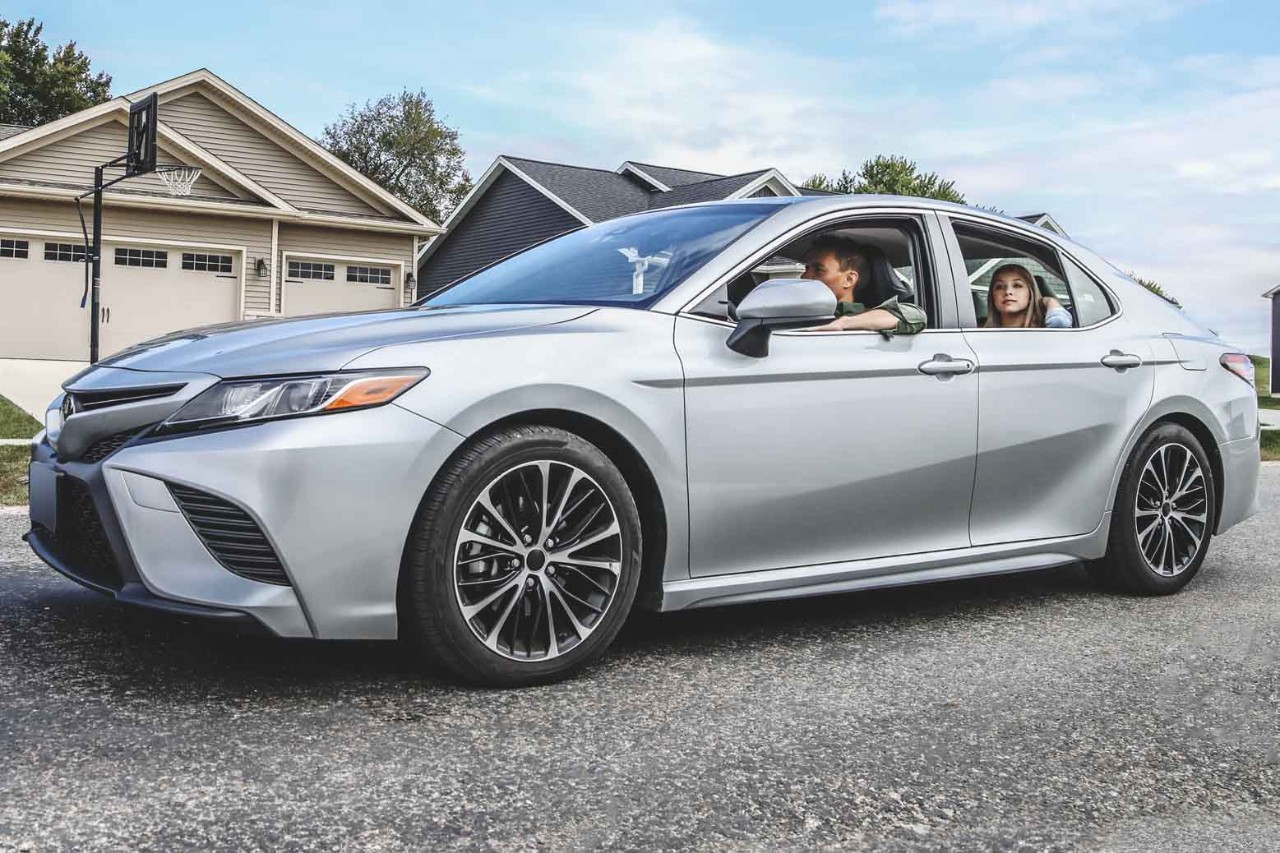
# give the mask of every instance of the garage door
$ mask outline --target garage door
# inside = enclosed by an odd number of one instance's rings
[[[196,247],[178,248],[106,244],[103,255],[102,303],[105,313],[102,327],[101,352],[104,356],[145,340],[186,328],[234,321],[240,319],[239,306],[240,253]]]
[[[284,312],[288,317],[325,313],[382,310],[398,307],[400,265],[388,262],[343,260],[298,256],[286,253],[284,257],[285,271]]]
[[[239,319],[240,252],[199,248],[158,247],[107,242],[103,252],[101,299],[100,353],[103,357],[133,344],[174,330]],[[84,285],[84,247],[77,242],[3,236],[0,245],[0,357],[88,360],[89,311],[79,307]]]
[[[44,241],[0,234],[0,358],[32,358],[37,359],[88,360],[89,310],[79,308],[85,281],[84,246],[50,243],[48,250]]]

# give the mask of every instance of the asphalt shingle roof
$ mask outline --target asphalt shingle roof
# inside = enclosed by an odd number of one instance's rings
[[[658,181],[673,189],[690,184],[726,177],[724,175],[646,164],[633,161],[627,161]]]
[[[8,124],[0,124],[0,140],[3,140],[29,129],[28,127],[24,126]]]
[[[678,205],[720,200],[724,199],[769,171],[766,169],[675,187],[669,192],[661,192],[653,194],[649,209],[658,209]]]
[[[507,156],[506,159],[533,180],[594,222],[598,222],[648,209],[652,192],[642,187],[633,179],[605,170],[551,163]]]

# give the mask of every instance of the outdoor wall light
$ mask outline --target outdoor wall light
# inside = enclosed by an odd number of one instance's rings
[[[404,282],[406,289],[411,289],[415,284],[415,275],[411,272],[407,272],[405,275]]]
[[[267,262],[262,257],[256,260],[255,271],[258,277],[266,277],[268,273],[268,267]]]

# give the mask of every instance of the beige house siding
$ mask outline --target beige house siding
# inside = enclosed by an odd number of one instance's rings
[[[414,237],[406,235],[383,234],[374,232],[290,225],[282,223],[279,230],[279,253],[297,256],[307,255],[382,260],[403,264],[400,279],[394,282],[398,289],[401,305],[412,300],[412,294],[406,295],[403,279],[403,273],[415,272]]]
[[[119,157],[127,147],[127,127],[114,119],[108,119],[105,123],[0,163],[0,180],[63,184],[87,189],[93,186],[94,167]],[[138,192],[165,193],[166,189],[156,173],[133,178],[108,192]],[[201,175],[192,189],[192,196],[224,200],[251,197],[246,194],[237,195]],[[161,165],[177,165],[181,162],[160,148],[156,161]],[[107,177],[119,177],[123,170],[110,170]]]
[[[161,121],[209,151],[294,206],[305,210],[335,212],[359,215],[387,215],[387,211],[377,209],[343,188],[200,93],[192,93],[163,103],[160,109]]]
[[[132,238],[142,240],[164,240],[193,246],[216,245],[244,247],[244,313],[249,316],[271,313],[271,274],[260,279],[255,272],[258,258],[266,259],[271,268],[271,244],[272,222],[268,220],[116,207],[109,204],[104,207],[103,233],[106,238]],[[31,235],[33,257],[43,250],[39,247],[45,239],[77,243],[82,241],[80,225],[73,203],[31,200],[0,197],[0,232]]]

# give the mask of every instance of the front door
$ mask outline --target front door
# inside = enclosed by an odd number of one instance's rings
[[[768,357],[757,359],[740,355],[726,347],[729,324],[680,315],[674,340],[685,370],[690,523],[690,565],[693,576],[729,574],[967,547],[978,404],[976,375],[921,372],[949,359],[971,363],[974,357],[959,332],[938,331],[888,338],[873,332],[775,332]]]

